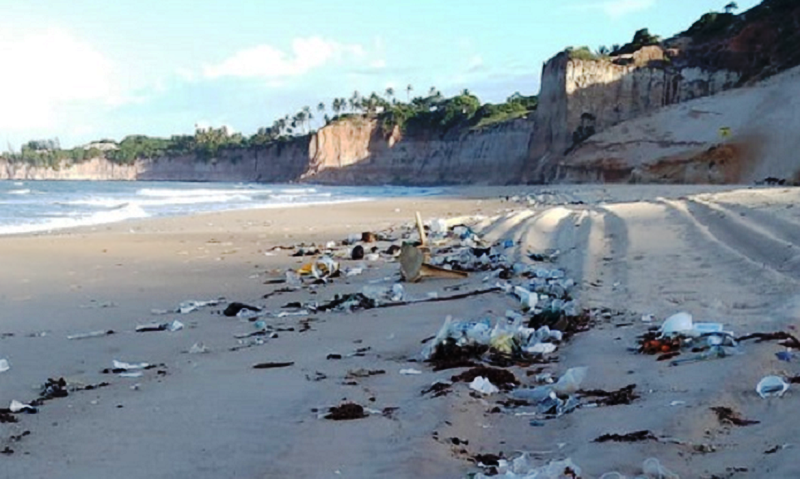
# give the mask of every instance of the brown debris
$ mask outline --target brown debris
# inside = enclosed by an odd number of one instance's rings
[[[663,354],[662,354],[657,357],[657,361],[664,361],[672,359],[680,355],[680,351],[674,351]]]
[[[262,297],[262,299],[266,299],[280,294],[287,293],[295,291],[295,289],[291,288],[279,288],[271,292],[267,293],[265,293]]]
[[[266,369],[281,368],[290,366],[294,365],[294,362],[266,362],[264,363],[258,363],[253,365],[253,369]]]
[[[776,453],[784,448],[785,446],[780,445],[776,445],[771,448],[765,451],[764,450],[764,454],[772,454]]]
[[[770,341],[776,341],[774,340],[783,341],[780,345],[787,347],[796,348],[800,348],[800,341],[797,337],[790,333],[779,331],[778,332],[766,333],[754,333],[736,338],[736,342],[741,342],[746,340],[755,339],[759,342]]]
[[[590,311],[586,310],[582,311],[578,316],[568,316],[562,311],[557,311],[547,310],[535,315],[534,315],[528,323],[528,327],[539,329],[544,326],[548,326],[551,329],[562,331],[565,342],[576,334],[590,330],[593,325],[593,319]]]
[[[592,441],[597,443],[610,442],[637,442],[649,440],[658,440],[656,436],[649,430],[643,430],[622,434],[605,434],[600,436]]]
[[[478,464],[482,464],[485,466],[499,466],[499,462],[503,457],[502,452],[498,455],[488,453],[484,454],[477,454],[473,456],[473,460]]]
[[[18,422],[17,417],[13,416],[9,409],[5,408],[7,409],[0,409],[0,423],[14,423]]]
[[[484,377],[499,388],[509,390],[520,384],[520,383],[512,372],[504,369],[494,368],[481,365],[470,369],[452,377],[451,380],[454,382],[470,382],[479,377]]]
[[[682,341],[680,337],[672,338],[659,338],[658,333],[654,331],[650,331],[640,337],[640,347],[639,352],[645,354],[654,355],[658,354],[663,355],[670,353],[679,352],[682,345]],[[662,361],[666,359],[658,359]]]
[[[354,403],[345,403],[338,406],[331,407],[328,414],[325,417],[325,419],[334,420],[350,420],[363,418],[367,416],[362,406]]]
[[[31,431],[27,430],[26,430],[21,433],[17,435],[12,435],[9,437],[9,441],[12,442],[18,442],[22,440],[25,437],[31,434]]]
[[[373,243],[377,241],[377,236],[375,233],[371,232],[362,232],[362,234],[361,241],[365,243]]]
[[[346,376],[348,379],[353,378],[363,378],[372,376],[377,375],[381,375],[386,373],[385,370],[370,370],[362,368],[358,368],[360,369],[349,370]]]
[[[444,396],[452,392],[451,388],[451,384],[444,382],[436,382],[428,388],[423,390],[420,395],[424,395],[429,393],[433,393],[432,396],[433,398]]]
[[[739,413],[728,407],[719,406],[709,408],[715,412],[720,423],[738,426],[746,426],[760,423],[760,421],[743,419]]]
[[[633,392],[637,384],[631,384],[620,389],[613,391],[598,390],[578,391],[584,397],[593,397],[597,398],[594,403],[605,406],[612,406],[616,405],[629,404],[634,400],[639,398],[640,396]]]
[[[484,353],[488,351],[488,346],[482,345],[477,345],[457,346],[453,340],[446,340],[436,347],[431,357],[428,361],[433,365],[433,371],[438,371],[462,367],[472,367],[476,366],[474,359],[481,357]]]
[[[382,416],[387,418],[392,419],[394,418],[394,414],[399,408],[400,407],[398,407],[392,406],[383,408],[382,413],[381,411]]]

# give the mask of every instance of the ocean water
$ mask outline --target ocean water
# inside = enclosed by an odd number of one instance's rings
[[[143,182],[75,181],[0,181],[0,235],[53,231],[73,227],[105,224],[140,218],[182,216],[206,212],[250,209],[290,207],[300,205],[365,201],[382,198],[439,195],[444,191],[440,188],[378,187],[344,187],[274,184],[233,183]]]

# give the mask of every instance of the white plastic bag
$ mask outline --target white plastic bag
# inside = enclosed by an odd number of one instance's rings
[[[588,368],[586,367],[577,367],[575,368],[571,368],[566,371],[553,386],[553,391],[562,395],[569,395],[578,391],[582,382],[586,376]]]

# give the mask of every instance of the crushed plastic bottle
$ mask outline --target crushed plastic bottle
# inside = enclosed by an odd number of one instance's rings
[[[201,354],[208,353],[209,351],[208,347],[203,344],[205,343],[200,342],[196,342],[198,343],[193,344],[191,348],[188,351],[189,354]]]
[[[140,363],[129,363],[116,360],[113,360],[113,369],[134,370],[147,368],[150,364],[144,362]]]
[[[789,384],[782,378],[778,376],[766,376],[760,380],[756,387],[756,391],[762,398],[773,397],[781,397],[789,388]]]
[[[534,292],[532,292],[522,287],[518,286],[513,289],[515,294],[520,300],[521,306],[526,310],[530,310],[535,308],[538,302],[538,295]]]
[[[392,285],[390,297],[391,301],[396,302],[403,301],[405,294],[404,286],[399,283]]]
[[[203,301],[193,300],[188,300],[180,303],[176,311],[182,314],[187,314],[197,310],[203,307],[218,305],[223,301],[219,299],[215,299],[213,300],[207,300]]]

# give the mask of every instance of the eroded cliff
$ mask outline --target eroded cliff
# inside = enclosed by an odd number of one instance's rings
[[[559,161],[554,170],[553,181],[570,182],[748,183],[772,177],[795,183],[800,181],[800,161],[796,158],[800,147],[800,137],[794,133],[800,129],[800,66],[758,84],[668,107],[649,115],[622,123],[588,139]]]
[[[323,129],[311,139],[311,157],[309,169],[303,176],[305,181],[342,184],[381,184],[385,183],[411,185],[454,184],[505,184],[518,182],[527,157],[534,125],[532,120],[519,119],[480,129],[459,129],[441,137],[404,136],[397,127],[385,133],[374,120],[339,122]]]
[[[130,165],[118,165],[101,157],[77,164],[63,163],[56,169],[0,160],[0,179],[29,180],[36,179],[71,180],[162,180],[179,181],[288,182],[300,181],[333,184],[367,185],[372,184],[426,185],[441,184],[503,184],[517,182],[526,160],[533,131],[533,121],[525,119],[519,119],[476,130],[464,128],[455,130],[441,137],[404,137],[398,127],[386,133],[374,119],[351,118],[335,122],[310,135],[257,148],[224,150],[215,158],[206,161],[190,155],[139,160]]]
[[[543,69],[539,109],[537,113],[537,127],[532,144],[529,171],[530,180],[547,182],[553,178],[555,167],[568,153],[594,134],[625,121],[645,115],[663,107],[718,93],[736,86],[740,76],[737,72],[723,70],[711,71],[694,67],[678,68],[672,66],[668,52],[658,46],[649,46],[631,54],[607,60],[584,60],[571,58],[569,52],[563,52],[546,63]]]

